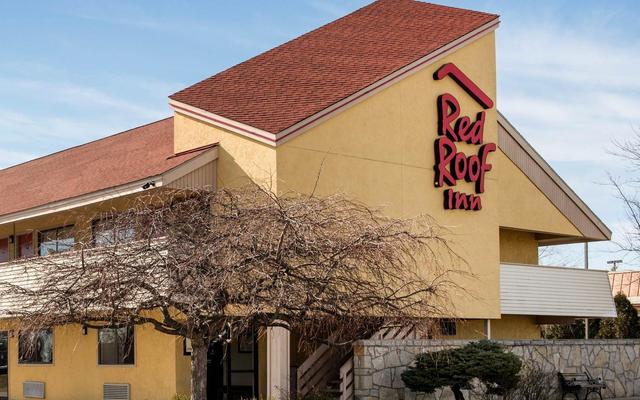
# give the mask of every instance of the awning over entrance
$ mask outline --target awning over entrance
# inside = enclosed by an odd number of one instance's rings
[[[562,267],[547,267],[527,265],[507,264],[502,264],[500,269],[501,299],[501,313],[509,315],[526,315],[585,318],[604,318],[616,316],[616,311],[607,274],[605,270],[592,270]]]

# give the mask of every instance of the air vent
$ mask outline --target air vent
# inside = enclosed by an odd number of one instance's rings
[[[23,397],[28,398],[45,399],[45,382],[28,381],[24,381],[23,384]]]
[[[130,400],[130,384],[103,384],[103,400]]]

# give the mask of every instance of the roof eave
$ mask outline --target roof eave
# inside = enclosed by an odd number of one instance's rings
[[[596,235],[590,234],[586,234],[579,228],[580,224],[570,215],[569,215],[554,203],[554,204],[565,216],[584,236],[577,241],[575,237],[567,238],[566,243],[574,243],[580,241],[598,241],[611,240],[612,232],[573,190],[526,140],[519,132],[506,118],[503,114],[498,111],[498,123],[532,160],[553,182],[581,212],[592,225],[593,231],[599,233]],[[506,155],[531,179],[530,173],[526,169],[521,167],[513,157],[505,152]],[[551,201],[551,197],[545,188],[539,186],[532,179],[532,181]],[[564,243],[562,238],[550,240],[548,244],[559,244]]]
[[[157,175],[150,176],[120,185],[58,201],[0,216],[0,224],[12,223],[32,218],[69,210],[118,198],[142,192],[149,189],[144,189],[145,184],[153,181],[156,188],[167,185],[185,175],[218,158],[218,151],[217,147],[213,147],[200,154],[176,166]]]

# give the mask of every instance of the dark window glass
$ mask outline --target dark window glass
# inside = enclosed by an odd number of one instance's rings
[[[26,258],[34,256],[33,233],[23,234],[18,236],[17,240],[18,248],[18,258]]]
[[[53,334],[51,329],[47,329],[45,330],[31,331],[19,333],[19,348],[18,350],[19,362],[25,364],[51,364],[53,360]]]
[[[457,334],[456,323],[455,321],[449,320],[442,320],[440,324],[441,330],[441,334],[444,336],[454,336]]]
[[[99,364],[104,365],[130,365],[134,364],[134,327],[119,327],[117,328],[103,328],[98,330],[99,352]]]
[[[73,226],[63,227],[40,232],[39,237],[39,255],[44,256],[68,251],[73,249],[75,242]]]
[[[124,243],[132,241],[136,238],[136,230],[132,227],[120,227],[116,228],[114,220],[111,218],[99,220],[93,222],[93,235],[94,245],[97,247],[112,246],[118,243]]]
[[[9,239],[7,238],[3,238],[5,239],[0,239],[0,262],[5,262],[9,261]]]

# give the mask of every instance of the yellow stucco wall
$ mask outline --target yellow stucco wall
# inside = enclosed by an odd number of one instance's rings
[[[10,338],[8,351],[9,361],[9,389],[10,399],[22,399],[22,382],[27,381],[45,381],[46,399],[55,400],[92,399],[101,398],[103,383],[129,383],[131,388],[131,398],[138,400],[172,400],[178,390],[174,379],[176,366],[176,342],[182,339],[158,333],[148,326],[135,327],[135,366],[98,366],[97,330],[89,330],[87,335],[83,336],[79,325],[68,326],[55,328],[53,339],[54,344],[53,365],[31,365],[18,363],[17,337]]]
[[[468,292],[456,294],[455,312],[458,318],[499,318],[499,275],[498,194],[495,173],[487,174],[486,190],[482,197],[483,209],[479,212],[443,210],[443,190],[433,187],[434,142],[437,137],[437,96],[446,92],[454,94],[460,102],[462,114],[475,116],[481,107],[451,79],[434,81],[433,72],[446,62],[453,62],[492,98],[496,97],[495,76],[494,35],[489,34],[428,67],[402,80],[360,103],[348,109],[277,148],[278,192],[285,193],[289,190],[305,193],[310,193],[319,177],[316,193],[321,196],[341,191],[374,207],[382,207],[385,213],[397,217],[411,217],[421,214],[428,214],[452,229],[455,248],[469,264],[473,278],[461,278]],[[496,108],[487,111],[485,130],[485,142],[497,142]],[[457,189],[473,194],[472,185],[459,181]],[[459,145],[468,154],[478,153],[478,146]],[[493,162],[493,154],[489,154],[489,162]]]
[[[500,205],[498,212],[498,221],[500,226],[504,227],[543,233],[548,233],[579,237],[583,235],[577,229],[524,174],[519,168],[500,151],[496,151],[493,160],[496,177],[499,181],[497,188],[499,193],[498,198]]]
[[[175,368],[175,373],[176,393],[184,395],[190,394],[191,382],[191,357],[184,354],[184,338],[177,338],[174,340],[176,353],[175,360],[176,361]]]
[[[174,118],[175,139],[174,143],[176,151],[183,151],[213,143],[218,143],[217,180],[218,187],[229,187],[246,185],[249,179],[276,192],[276,150],[272,147],[225,130],[209,124],[201,122],[176,112]]]
[[[491,329],[492,339],[498,340],[503,339],[517,340],[518,339],[540,339],[541,337],[540,327],[536,321],[536,316],[503,315],[501,319],[491,321]]]
[[[538,243],[534,233],[530,232],[506,229],[500,228],[500,261],[505,263],[538,264]]]
[[[506,315],[502,315],[500,319],[491,319],[491,339],[496,340],[541,339],[540,327],[534,316]],[[485,320],[461,320],[456,322],[456,335],[438,337],[441,339],[481,340],[486,338],[485,333]]]

